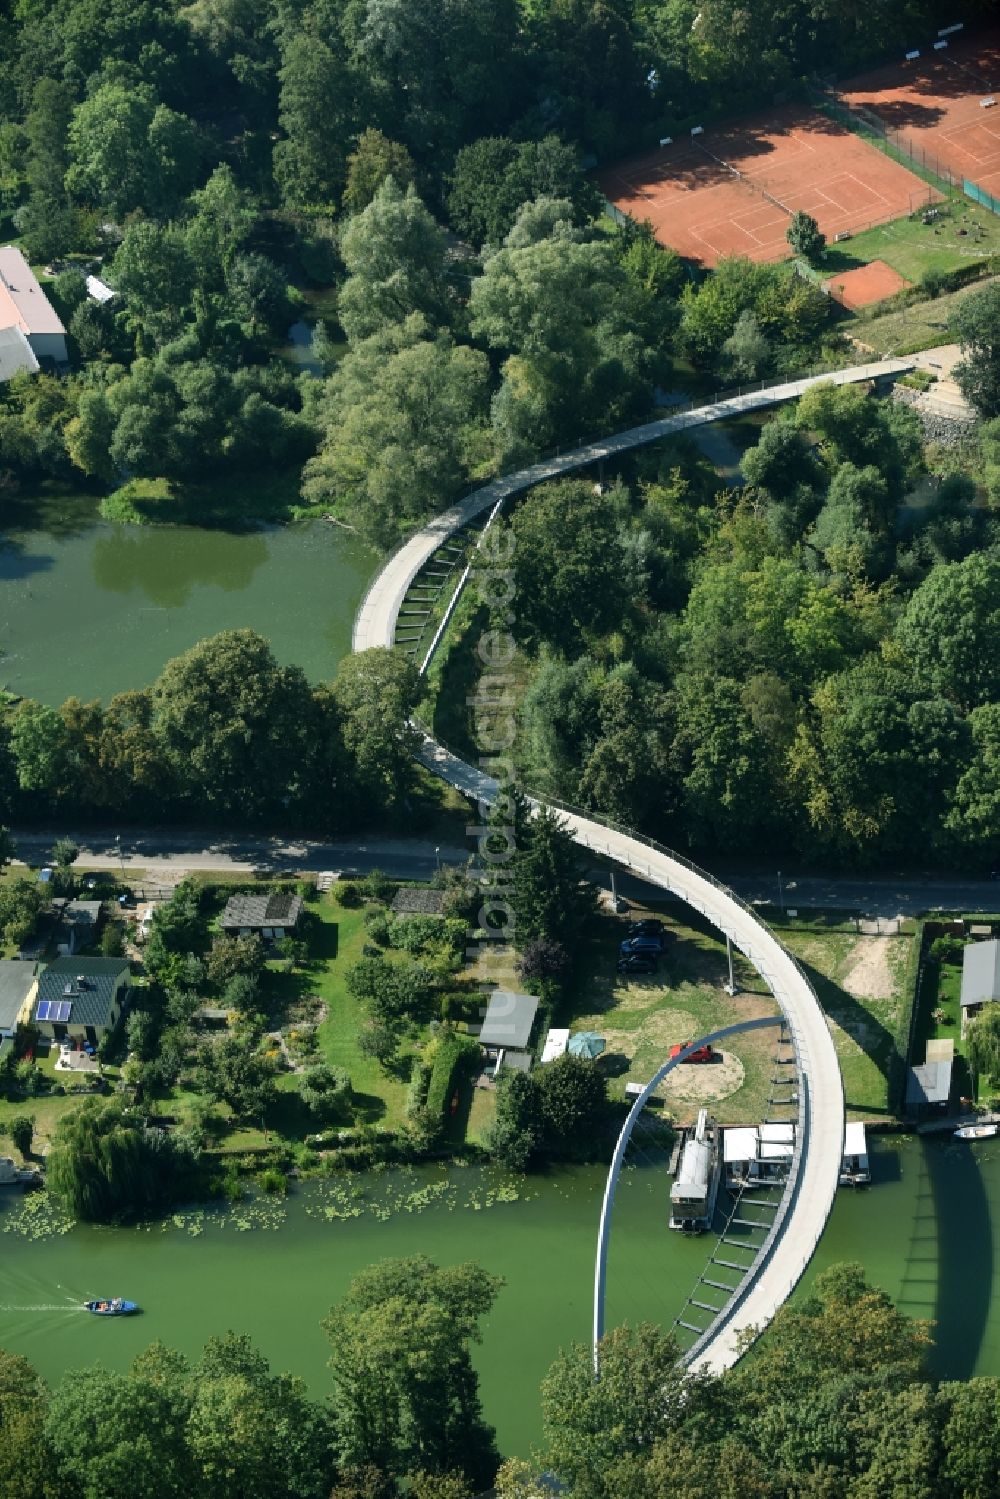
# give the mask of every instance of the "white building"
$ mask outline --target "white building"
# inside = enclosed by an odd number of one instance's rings
[[[56,364],[67,363],[65,329],[20,250],[12,246],[0,247],[0,331],[17,328],[27,341],[36,361],[49,360]]]

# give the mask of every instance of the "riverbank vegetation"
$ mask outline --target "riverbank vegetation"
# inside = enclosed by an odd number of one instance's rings
[[[71,808],[73,819],[106,816],[174,821],[206,819],[218,827],[275,824],[337,830],[392,820],[406,802],[416,813],[423,798],[411,753],[413,734],[407,719],[417,694],[416,670],[399,654],[376,650],[344,659],[333,683],[312,687],[298,667],[279,667],[266,641],[252,630],[224,631],[169,662],[150,688],[119,693],[106,704],[71,697],[58,710],[28,699],[8,700],[0,707],[0,791],[12,819],[60,818]]]

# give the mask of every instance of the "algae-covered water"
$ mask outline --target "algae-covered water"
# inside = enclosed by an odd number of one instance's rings
[[[1,1233],[0,1347],[25,1354],[46,1378],[96,1360],[121,1369],[155,1337],[194,1356],[209,1336],[231,1328],[249,1332],[275,1368],[301,1373],[317,1396],[329,1389],[328,1350],[319,1322],[358,1272],[381,1258],[424,1253],[443,1265],[475,1259],[505,1281],[476,1352],[484,1406],[506,1452],[525,1452],[540,1436],[538,1385],[561,1345],[589,1338],[596,1222],[604,1176],[598,1168],[583,1168],[525,1182],[508,1180],[477,1167],[399,1171],[306,1184],[286,1200],[262,1199],[246,1205],[190,1211],[156,1225],[122,1229],[75,1228],[60,1234],[52,1221],[30,1227],[37,1209],[31,1198],[0,1197],[0,1230],[28,1213],[26,1231]],[[625,1173],[612,1255],[609,1323],[646,1318],[669,1323],[705,1261],[706,1244],[665,1230],[668,1180],[647,1169]],[[140,1301],[143,1316],[104,1322],[76,1309],[88,1297],[114,1294]]]
[[[243,532],[187,526],[124,527],[100,521],[93,501],[74,496],[47,496],[27,525],[25,504],[18,505],[17,526],[0,535],[0,687],[56,706],[71,695],[106,700],[119,691],[151,684],[167,660],[222,629],[252,627],[266,636],[282,664],[300,664],[312,680],[328,680],[349,648],[352,622],[375,559],[371,550],[344,529],[318,520]]]
[[[506,1281],[476,1350],[484,1407],[507,1453],[525,1453],[541,1437],[538,1386],[559,1347],[589,1338],[595,1238],[603,1181],[600,1168],[584,1168],[513,1182],[478,1168],[450,1167],[332,1179],[304,1185],[288,1199],[182,1213],[162,1224],[117,1230],[76,1227],[64,1233],[46,1231],[52,1224],[1,1234],[0,1346],[26,1354],[47,1378],[97,1359],[122,1368],[155,1337],[194,1356],[208,1336],[232,1328],[249,1332],[275,1367],[301,1373],[317,1396],[330,1388],[321,1319],[361,1269],[384,1257],[424,1253],[441,1264],[475,1259]],[[994,1293],[1000,1225],[1000,1145],[969,1146],[888,1136],[872,1143],[874,1182],[869,1191],[841,1192],[810,1276],[836,1260],[859,1259],[906,1311],[938,1321],[934,1369],[942,1378],[1000,1372],[1000,1317]],[[623,1176],[611,1253],[607,1325],[647,1318],[669,1326],[704,1265],[710,1243],[670,1233],[665,1226],[669,1182],[657,1162]],[[140,1301],[142,1317],[102,1323],[75,1309],[88,1296],[118,1294]],[[0,1229],[11,1228],[32,1201],[8,1194],[0,1200]]]

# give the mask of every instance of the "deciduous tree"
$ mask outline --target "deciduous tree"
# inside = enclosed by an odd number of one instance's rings
[[[473,1263],[442,1269],[422,1256],[407,1260],[386,1260],[355,1278],[347,1298],[331,1311],[323,1325],[332,1345],[333,1409],[341,1464],[349,1469],[371,1464],[392,1475],[421,1472],[439,1475],[461,1472],[476,1488],[490,1484],[499,1461],[491,1428],[483,1420],[468,1344],[479,1339],[479,1322],[492,1305],[502,1283]]]

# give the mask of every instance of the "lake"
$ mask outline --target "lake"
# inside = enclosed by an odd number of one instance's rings
[[[318,1396],[328,1389],[327,1346],[318,1323],[358,1271],[383,1257],[422,1253],[445,1265],[475,1258],[506,1281],[475,1354],[486,1415],[497,1427],[503,1451],[524,1454],[541,1438],[538,1385],[560,1346],[589,1339],[595,1236],[604,1179],[600,1168],[581,1168],[513,1184],[475,1166],[332,1179],[304,1185],[289,1200],[194,1212],[154,1227],[117,1230],[82,1228],[40,1239],[4,1234],[0,1346],[28,1356],[48,1379],[95,1359],[122,1368],[155,1337],[194,1356],[208,1336],[232,1328],[249,1332],[275,1367],[300,1373]],[[828,1264],[853,1258],[910,1313],[939,1320],[934,1372],[947,1377],[1000,1373],[1000,1308],[993,1289],[1000,1230],[1000,1143],[969,1146],[890,1136],[872,1142],[874,1184],[868,1191],[841,1192],[809,1278]],[[665,1226],[669,1182],[659,1162],[648,1161],[623,1176],[611,1249],[607,1325],[646,1318],[669,1326],[704,1266],[710,1241],[670,1233]],[[143,1316],[103,1323],[75,1309],[85,1297],[116,1294],[140,1300]],[[0,1201],[0,1228],[29,1201],[6,1193]]]
[[[56,706],[70,695],[106,700],[118,691],[149,685],[167,661],[204,638],[227,628],[253,627],[266,636],[282,664],[298,663],[314,682],[330,678],[349,647],[353,618],[376,559],[372,550],[344,529],[319,520],[244,532],[181,526],[133,527],[101,522],[94,500],[47,495],[30,528],[6,531],[0,543],[0,687]]]

